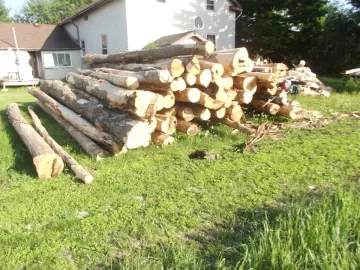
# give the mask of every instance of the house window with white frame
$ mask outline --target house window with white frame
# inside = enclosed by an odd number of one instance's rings
[[[82,52],[83,57],[86,53],[85,42],[84,40],[81,40],[80,45]]]
[[[72,66],[71,57],[70,53],[43,53],[43,58],[44,66],[45,68],[62,67],[70,67]]]
[[[216,50],[216,35],[210,34],[207,35],[207,40],[212,41],[214,44]]]
[[[101,42],[102,54],[107,54],[108,52],[108,42],[107,35],[102,35],[101,38]]]
[[[215,0],[207,0],[207,10],[213,10],[214,12],[215,8]]]

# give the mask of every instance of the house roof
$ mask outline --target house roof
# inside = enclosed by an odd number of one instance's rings
[[[61,50],[78,50],[79,46],[73,41],[71,39],[63,28],[55,25],[39,24],[26,24],[4,23],[0,23],[0,49],[8,49],[9,47],[14,48],[16,47],[12,29],[14,28],[15,30],[18,46],[20,50],[36,51]]]
[[[114,1],[112,0],[94,0],[94,1],[76,13],[65,19],[58,24],[60,26],[64,25],[71,22],[73,20],[83,16],[94,10],[95,10],[108,3]],[[238,2],[237,0],[226,0],[232,4],[232,6],[230,6],[230,10],[233,11],[241,11],[243,10],[241,6]]]
[[[170,45],[174,44],[178,44],[185,40],[194,38],[201,41],[206,41],[207,39],[194,31],[190,31],[182,33],[181,33],[165,36],[161,37],[158,39],[154,41],[154,44],[159,47],[167,46]]]

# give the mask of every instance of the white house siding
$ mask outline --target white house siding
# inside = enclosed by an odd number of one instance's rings
[[[101,40],[101,35],[107,35],[108,43],[108,53],[115,53],[128,50],[127,30],[126,11],[126,4],[125,0],[115,0],[103,6],[88,14],[88,21],[85,21],[83,17],[73,21],[79,28],[80,40],[85,40],[85,53],[102,53]],[[73,40],[77,41],[77,28],[71,23],[65,24],[65,29]],[[136,17],[136,14],[132,15]]]
[[[41,52],[42,63],[43,69],[44,79],[49,80],[55,80],[64,78],[70,72],[76,71],[77,68],[81,67],[81,53],[78,49],[77,51],[51,51]],[[43,57],[44,53],[70,53],[72,66],[70,67],[55,67],[49,68],[44,66],[44,62]]]
[[[229,10],[230,3],[226,0],[215,0],[215,11],[207,10],[206,6],[207,0],[166,0],[166,3],[157,2],[156,0],[126,0],[127,19],[127,26],[129,50],[141,49],[148,43],[157,39],[162,36],[167,35],[194,30],[195,26],[194,22],[196,17],[201,17],[204,22],[204,28],[198,32],[205,37],[210,34],[216,36],[216,45],[217,49],[223,49],[234,48],[235,44],[235,13]]]
[[[30,54],[26,51],[19,51],[18,54],[18,58],[20,62],[20,66],[18,67],[16,63],[16,53],[14,50],[10,51],[6,50],[1,50],[0,53],[0,78],[5,77],[9,77],[12,79],[17,79],[16,77],[16,73],[18,73],[18,76],[25,80],[29,80],[33,79],[32,68],[29,63],[30,58]]]

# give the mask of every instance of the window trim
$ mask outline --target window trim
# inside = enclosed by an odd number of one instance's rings
[[[80,46],[83,56],[86,54],[86,44],[85,40],[81,40],[80,42]]]
[[[100,44],[101,46],[101,54],[108,54],[108,35],[106,34],[101,34]],[[103,47],[103,36],[106,36],[106,48]],[[106,53],[102,52],[105,50],[103,49],[106,49]]]
[[[207,11],[215,11],[216,0],[210,0],[206,0],[206,7]],[[213,3],[211,5],[209,2],[210,1]],[[213,8],[208,8],[211,7]]]
[[[43,68],[46,69],[60,69],[67,68],[65,69],[72,68],[73,68],[73,64],[72,53],[70,52],[43,52],[41,56],[42,60]],[[45,59],[44,55],[46,54],[50,54],[51,55],[56,54],[57,56],[57,61],[59,62],[58,54],[64,54],[64,58],[65,58],[65,54],[69,54],[70,58],[70,66],[62,66],[58,65],[50,66],[46,66],[44,61]]]

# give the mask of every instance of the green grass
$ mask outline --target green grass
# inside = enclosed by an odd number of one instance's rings
[[[196,137],[188,137],[180,134],[176,135],[176,144],[166,147],[151,146],[97,162],[88,157],[63,129],[37,107],[34,99],[22,88],[0,93],[0,264],[0,269],[68,269],[166,269],[233,268],[244,261],[246,267],[260,265],[271,268],[272,264],[263,261],[270,235],[261,227],[267,219],[275,231],[285,224],[288,210],[295,204],[312,201],[323,193],[338,189],[350,181],[357,183],[359,179],[360,159],[359,121],[350,119],[333,123],[324,128],[309,132],[290,129],[286,131],[284,140],[278,141],[265,140],[256,145],[259,154],[240,154],[235,150],[247,140],[248,136],[232,134],[226,127],[211,124]],[[5,109],[9,102],[17,102],[27,119],[26,107],[32,104],[52,137],[82,164],[94,173],[95,180],[90,186],[79,183],[67,168],[59,178],[48,180],[38,180],[29,154],[7,119]],[[360,94],[334,94],[328,98],[297,97],[305,108],[319,110],[325,113],[360,110]],[[219,153],[222,159],[216,161],[189,159],[187,155],[202,148]],[[257,254],[252,250],[255,246],[263,247]],[[315,186],[316,190],[310,190],[308,186]],[[261,243],[259,233],[265,237]],[[328,258],[335,263],[336,258]]]

